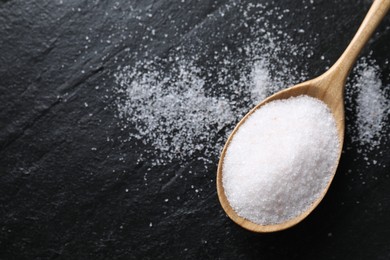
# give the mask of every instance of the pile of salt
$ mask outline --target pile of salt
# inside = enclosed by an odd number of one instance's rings
[[[298,216],[309,208],[313,202],[318,200],[331,180],[339,157],[340,146],[335,121],[328,107],[321,101],[305,95],[292,98],[270,102],[254,112],[240,127],[229,144],[224,160],[222,180],[226,196],[231,206],[239,216],[261,225],[279,224]]]

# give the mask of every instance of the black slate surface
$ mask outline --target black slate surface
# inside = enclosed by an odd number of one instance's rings
[[[11,0],[0,2],[0,259],[390,259],[390,177],[390,148],[384,143],[378,161],[387,167],[367,167],[363,159],[353,160],[358,157],[350,136],[346,136],[347,145],[353,148],[344,152],[336,177],[325,199],[309,217],[297,226],[285,231],[271,234],[255,234],[240,228],[227,218],[218,202],[214,180],[218,158],[213,158],[207,168],[195,158],[173,161],[164,166],[152,166],[150,159],[138,160],[138,155],[150,148],[136,141],[124,143],[116,137],[123,135],[112,101],[115,99],[113,74],[119,65],[134,64],[146,51],[143,46],[148,43],[149,56],[165,57],[175,46],[189,44],[197,37],[208,45],[205,53],[220,50],[222,43],[239,44],[241,38],[248,34],[244,26],[231,28],[227,24],[239,24],[240,18],[233,10],[226,15],[222,28],[211,27],[201,29],[195,27],[230,1],[124,1],[24,1]],[[269,8],[280,7],[291,9],[292,14],[286,18],[291,30],[304,29],[307,34],[297,34],[294,40],[298,43],[306,41],[314,47],[314,57],[308,61],[296,60],[308,67],[308,77],[314,77],[335,61],[352,37],[370,5],[370,1],[313,1],[314,8],[305,8],[311,1],[292,1],[269,2]],[[387,16],[364,52],[371,51],[384,76],[389,74],[390,20]],[[157,29],[154,41],[146,42],[143,32],[149,25]],[[235,39],[227,38],[226,33],[230,30],[241,32]],[[144,173],[147,168],[153,168],[148,174],[148,186],[144,182]],[[191,185],[203,188],[200,194],[193,193]],[[182,26],[172,27],[168,20],[174,20]],[[383,76],[384,84],[389,84],[389,77]],[[142,23],[134,18],[135,9]],[[325,16],[330,17],[325,24],[321,18]],[[171,36],[167,39],[163,38],[164,31]],[[251,1],[237,1],[244,5]],[[321,60],[320,55],[325,55],[327,59]],[[286,57],[295,58],[286,52]],[[315,39],[307,36],[318,35]]]

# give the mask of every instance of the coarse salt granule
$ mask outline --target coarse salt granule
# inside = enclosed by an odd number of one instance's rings
[[[319,100],[308,96],[303,95],[283,100],[273,101],[256,110],[241,126],[232,139],[226,152],[223,165],[223,187],[229,203],[238,215],[255,223],[262,225],[279,224],[298,216],[305,211],[319,198],[330,181],[337,164],[340,147],[335,120],[326,104]]]

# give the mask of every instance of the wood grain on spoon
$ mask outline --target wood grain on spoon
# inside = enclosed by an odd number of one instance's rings
[[[366,16],[353,39],[339,59],[330,69],[320,76],[314,79],[299,84],[281,91],[269,97],[252,109],[237,125],[229,137],[222,152],[217,171],[217,191],[220,202],[227,215],[236,223],[246,229],[256,232],[270,232],[282,230],[293,226],[300,222],[312,212],[321,201],[326,193],[333,178],[333,176],[319,198],[304,212],[298,216],[283,223],[271,225],[260,225],[252,222],[237,215],[230,205],[226,197],[222,183],[222,171],[225,154],[231,140],[239,128],[253,112],[265,104],[272,101],[302,95],[307,95],[321,100],[328,105],[336,121],[340,144],[339,159],[341,154],[344,137],[345,116],[344,115],[344,88],[347,77],[359,54],[369,39],[376,28],[389,10],[390,6],[390,0],[375,0]],[[336,163],[338,164],[339,158]]]

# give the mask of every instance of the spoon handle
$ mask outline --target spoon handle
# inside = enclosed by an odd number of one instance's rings
[[[332,74],[333,77],[337,77],[345,83],[347,77],[358,56],[362,49],[368,41],[375,30],[379,24],[386,15],[390,8],[390,0],[375,0],[372,5],[354,37],[344,52],[334,65],[330,68],[328,72]]]

